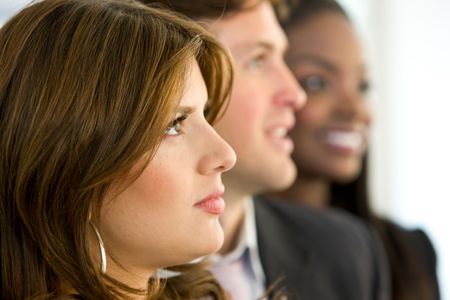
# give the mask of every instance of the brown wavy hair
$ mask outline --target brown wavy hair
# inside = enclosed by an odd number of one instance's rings
[[[162,7],[185,15],[190,18],[201,22],[204,21],[219,20],[225,17],[230,17],[240,12],[253,9],[266,1],[271,4],[277,16],[281,20],[286,20],[289,15],[289,0],[193,0],[189,1],[183,0],[138,0],[152,7]],[[275,300],[287,299],[282,290],[283,282],[281,278],[268,286],[263,294],[257,299],[266,299],[266,298]]]
[[[208,89],[208,120],[212,122],[221,114],[228,98],[232,79],[232,66],[227,54],[211,35],[195,23],[173,13],[125,0],[43,0],[30,5],[7,22],[0,30],[0,101],[0,237],[1,299],[123,299],[136,294],[148,294],[148,299],[195,299],[210,295],[215,299],[223,299],[224,295],[214,278],[201,266],[192,265],[181,267],[182,275],[163,281],[151,278],[148,291],[137,291],[101,274],[98,266],[93,263],[88,243],[89,217],[91,212],[97,217],[105,194],[113,181],[127,177],[131,168],[146,155],[150,161],[162,139],[165,130],[173,117],[186,81],[186,77],[193,58],[198,62]],[[77,295],[68,295],[65,286],[69,286]]]

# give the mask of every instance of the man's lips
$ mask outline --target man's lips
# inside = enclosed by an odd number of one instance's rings
[[[277,126],[272,128],[267,131],[269,135],[275,138],[283,138],[287,136],[288,129],[285,127],[281,126]]]
[[[292,152],[293,148],[293,143],[292,139],[288,136],[288,131],[292,128],[294,124],[293,122],[277,125],[272,126],[266,130],[266,133],[270,141],[279,149],[280,149],[289,154]]]
[[[225,203],[223,199],[223,191],[217,191],[212,193],[202,200],[196,203],[194,206],[201,209],[206,212],[211,214],[218,215],[223,214],[225,209]]]

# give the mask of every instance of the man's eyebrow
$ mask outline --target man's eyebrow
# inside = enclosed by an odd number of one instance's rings
[[[241,54],[257,49],[263,49],[263,50],[271,52],[275,50],[275,46],[272,43],[263,41],[258,41],[260,42],[242,43],[240,44],[235,47],[235,51]]]

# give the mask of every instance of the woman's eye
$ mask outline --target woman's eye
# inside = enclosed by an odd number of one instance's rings
[[[304,78],[300,80],[300,84],[305,91],[308,92],[316,92],[324,89],[327,85],[326,81],[321,77],[316,75],[312,75]]]
[[[204,114],[205,119],[209,119],[208,118],[210,115],[211,111],[211,107],[209,105],[205,107],[203,111],[203,116]]]
[[[212,110],[214,109],[209,105],[207,105],[204,110],[203,113],[203,115],[207,122],[211,125],[213,125],[217,118],[218,112]]]
[[[370,91],[371,87],[370,81],[366,80],[362,80],[358,85],[358,91],[364,94]]]
[[[177,136],[181,134],[181,130],[182,122],[187,119],[188,116],[186,114],[178,117],[174,120],[172,122],[166,129],[165,134],[167,136]]]

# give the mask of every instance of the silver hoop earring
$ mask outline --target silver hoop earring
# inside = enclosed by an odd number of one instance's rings
[[[103,241],[99,232],[94,224],[90,221],[89,222],[95,233],[96,234],[99,245],[100,256],[101,264],[101,273],[105,274],[106,272],[106,254]]]

